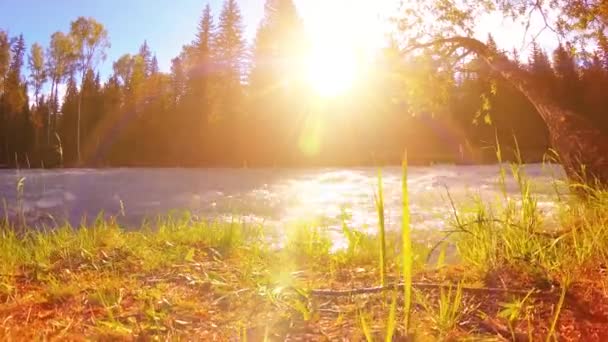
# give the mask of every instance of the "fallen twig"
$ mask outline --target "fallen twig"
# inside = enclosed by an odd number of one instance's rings
[[[381,286],[349,289],[343,290],[319,289],[314,289],[309,293],[313,296],[326,297],[335,297],[368,294],[377,293],[386,291],[403,289],[404,285],[403,283]],[[492,294],[517,294],[526,295],[530,294],[537,297],[546,296],[552,297],[557,295],[553,290],[545,291],[537,289],[519,289],[499,288],[475,287],[461,286],[462,290],[468,292],[472,292]],[[423,283],[412,283],[412,287],[420,290],[427,289],[448,289],[452,287],[456,287],[459,285],[453,284]]]

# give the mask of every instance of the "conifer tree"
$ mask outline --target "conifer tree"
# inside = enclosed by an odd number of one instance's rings
[[[75,129],[78,121],[78,111],[79,93],[75,77],[74,75],[70,75],[67,81],[65,94],[61,104],[61,115],[58,124],[58,132],[60,136],[62,144],[64,162],[69,164],[75,162],[77,159],[76,141],[77,137]]]
[[[152,70],[152,53],[148,44],[146,40],[145,40],[141,46],[140,46],[138,54],[142,59],[144,64],[145,70],[145,77],[147,77],[151,74]]]
[[[3,113],[4,121],[4,151],[5,163],[10,164],[18,163],[20,158],[25,159],[25,155],[29,152],[29,148],[33,139],[33,132],[29,110],[27,91],[27,85],[22,76],[22,68],[24,64],[24,57],[26,50],[25,41],[23,35],[13,39],[10,51],[10,61],[6,77],[2,99],[0,106]]]
[[[211,121],[219,120],[214,128],[215,134],[221,138],[220,143],[225,153],[214,151],[215,156],[209,157],[215,161],[223,163],[238,163],[241,158],[238,154],[237,140],[242,130],[241,124],[244,113],[244,92],[242,81],[245,73],[246,51],[246,45],[243,33],[242,15],[236,0],[225,0],[219,18],[217,31],[214,44],[214,65],[217,69],[217,76],[213,78],[217,85],[214,89],[214,96],[212,106],[209,115]]]
[[[236,0],[225,0],[219,20],[217,34],[215,37],[215,49],[216,63],[218,70],[219,81],[221,85],[219,104],[221,115],[235,115],[243,95],[241,83],[241,79],[243,75],[246,52],[246,46],[243,34],[243,28],[241,12]]]
[[[288,152],[294,149],[297,144],[299,134],[295,133],[302,128],[294,126],[300,122],[298,116],[306,110],[302,69],[307,47],[306,38],[302,21],[292,0],[266,0],[264,17],[258,28],[255,39],[253,50],[253,57],[248,86],[250,96],[249,104],[252,115],[251,122],[248,126],[252,127],[251,131],[244,134],[242,138],[255,144],[250,143],[243,146],[250,146],[248,154],[260,159],[266,159],[264,163],[271,163],[274,158],[283,159]]]
[[[0,30],[0,95],[4,94],[4,86],[9,67],[10,61],[10,40],[8,34],[4,31]]]
[[[217,89],[218,70],[215,60],[216,29],[210,5],[206,4],[200,19],[195,39],[190,46],[184,48],[182,59],[189,59],[188,75],[187,98],[183,106],[181,121],[190,123],[184,126],[188,128],[184,133],[184,140],[181,148],[194,163],[200,164],[205,162],[213,146],[212,128],[210,122],[214,98],[214,90]]]
[[[279,89],[293,81],[294,71],[299,71],[301,67],[300,63],[306,48],[305,43],[305,36],[302,21],[298,15],[295,5],[292,0],[267,0],[265,6],[265,14],[262,22],[258,29],[255,40],[253,60],[253,67],[250,77],[250,84],[253,92],[265,92],[268,88]]]
[[[575,64],[574,56],[561,44],[560,44],[553,53],[553,62],[556,78],[555,91],[555,95],[563,107],[573,110],[577,110],[580,106],[581,98],[580,90],[581,92],[580,81],[577,68]]]
[[[540,48],[537,43],[533,43],[531,52],[528,63],[528,68],[533,75],[533,76],[542,87],[543,88],[538,90],[551,96],[555,93],[555,74],[551,65],[551,63],[545,51]]]
[[[159,73],[159,68],[158,61],[156,55],[154,55],[152,59],[150,69],[150,73],[151,75],[155,75]]]

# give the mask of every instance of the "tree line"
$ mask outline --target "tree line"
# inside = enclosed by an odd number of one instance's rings
[[[493,162],[496,158],[493,148],[497,139],[509,147],[518,146],[527,161],[540,161],[549,146],[545,124],[525,97],[476,58],[465,59],[455,73],[444,74],[430,56],[420,55],[403,59],[396,44],[390,44],[378,53],[372,73],[343,96],[319,99],[301,74],[301,58],[308,45],[303,23],[292,0],[266,0],[264,16],[251,47],[244,37],[244,22],[236,0],[226,0],[216,19],[208,5],[204,8],[195,38],[172,60],[170,72],[161,72],[151,47],[145,42],[133,54],[125,54],[113,63],[113,72],[104,82],[96,69],[110,45],[108,33],[102,24],[91,18],[79,18],[71,23],[69,32],[55,32],[46,48],[34,42],[28,50],[23,36],[12,37],[0,30],[0,165],[27,167],[83,166],[245,166],[352,165],[398,162],[405,147],[411,159],[421,162]],[[605,40],[592,51],[576,51],[571,45],[561,45],[549,55],[534,43],[526,62],[514,52],[500,51],[515,58],[545,86],[544,90],[567,108],[574,108],[608,132],[608,120],[603,113],[608,101],[601,90],[608,89],[608,44]],[[411,80],[418,78],[447,78],[442,88],[432,88]],[[417,105],[421,96],[440,98],[443,106]],[[487,45],[498,50],[490,35]],[[59,98],[59,88],[66,88],[64,98]]]

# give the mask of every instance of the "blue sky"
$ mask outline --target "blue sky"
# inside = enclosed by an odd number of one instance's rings
[[[98,67],[104,78],[111,73],[112,63],[123,54],[136,52],[143,41],[147,40],[151,48],[157,55],[161,70],[168,71],[171,59],[178,55],[183,45],[193,40],[203,8],[208,2],[203,0],[33,0],[0,0],[0,29],[8,30],[10,35],[17,35],[23,33],[28,47],[36,41],[46,47],[51,34],[56,31],[68,32],[70,22],[80,16],[92,16],[105,25],[109,33],[112,46],[108,52],[108,59]],[[263,0],[241,0],[239,2],[245,21],[248,37],[252,37],[263,14]],[[216,18],[221,8],[222,0],[209,0]]]

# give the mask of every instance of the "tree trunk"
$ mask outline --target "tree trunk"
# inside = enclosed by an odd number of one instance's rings
[[[47,149],[50,145],[51,134],[52,126],[52,119],[54,102],[53,97],[54,99],[55,79],[53,76],[51,83],[51,88],[49,102],[47,120],[46,145]]]
[[[86,75],[86,71],[84,71],[89,69],[83,69],[82,74],[78,99],[77,116],[77,139],[76,143],[77,153],[77,166],[81,166],[82,162],[81,157],[81,114],[83,95],[83,88],[85,80]]]
[[[57,131],[57,119],[59,109],[58,96],[58,90],[60,83],[60,78],[55,79],[55,93],[53,99],[52,106],[53,110],[52,129],[52,135],[54,135]]]
[[[608,189],[608,136],[603,133],[584,117],[561,106],[544,91],[543,87],[538,86],[530,74],[505,56],[490,50],[485,44],[473,38],[456,37],[439,40],[425,46],[441,44],[450,44],[470,50],[478,55],[494,70],[507,80],[527,97],[534,106],[546,124],[550,135],[551,144],[557,154],[568,177],[573,185],[581,185],[595,189]],[[584,190],[580,186],[578,190]]]
[[[77,162],[80,167],[81,164],[81,158],[80,145],[81,125],[81,116],[82,96],[82,89],[79,96],[78,104],[77,117],[77,139],[76,143],[77,151]]]

